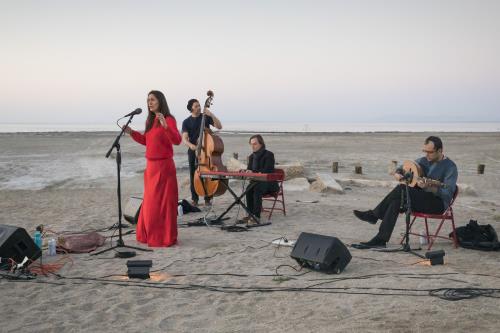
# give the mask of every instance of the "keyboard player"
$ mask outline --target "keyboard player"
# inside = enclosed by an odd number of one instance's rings
[[[264,173],[274,173],[275,169],[275,162],[274,155],[271,151],[267,150],[263,137],[260,135],[254,135],[249,138],[249,143],[253,153],[249,156],[248,161],[247,172]],[[279,190],[279,186],[276,181],[268,182],[250,180],[257,183],[246,193],[246,204],[251,213],[256,217],[260,219],[262,207],[262,197],[266,194],[276,192]],[[252,225],[260,223],[249,216],[248,216],[241,220],[241,222]]]

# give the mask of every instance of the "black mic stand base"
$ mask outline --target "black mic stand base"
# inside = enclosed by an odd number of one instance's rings
[[[119,249],[128,248],[126,249],[131,249],[148,252],[152,252],[154,250],[150,249],[146,249],[138,247],[126,245],[124,244],[123,240],[118,240],[116,244],[117,245],[115,245],[111,247],[95,253],[90,254],[93,255],[98,255],[112,250]]]

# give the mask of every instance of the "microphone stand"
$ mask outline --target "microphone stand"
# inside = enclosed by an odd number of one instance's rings
[[[131,114],[125,126],[123,126],[121,132],[115,139],[112,145],[104,157],[108,158],[115,147],[116,149],[117,181],[118,210],[118,232],[119,230],[118,239],[116,245],[98,252],[90,254],[93,255],[98,255],[109,251],[118,248],[126,248],[138,250],[143,251],[147,251],[152,252],[152,249],[145,249],[143,248],[125,245],[122,236],[122,218],[121,195],[121,177],[120,173],[121,169],[121,151],[119,142],[124,133],[125,130],[132,121],[134,114]]]
[[[409,175],[404,175],[405,192],[401,193],[402,198],[401,203],[406,205],[405,215],[406,219],[406,226],[403,246],[402,251],[412,254],[420,258],[425,259],[425,257],[418,253],[412,250],[409,243],[411,212],[412,214],[411,204],[411,200],[409,188],[409,183],[411,180],[412,175],[408,176]]]

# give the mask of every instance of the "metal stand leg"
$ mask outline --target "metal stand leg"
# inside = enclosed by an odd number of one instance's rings
[[[248,208],[241,199],[246,196],[246,194],[257,184],[251,182],[248,186],[246,190],[240,195],[239,196],[233,191],[229,185],[229,183],[224,183],[227,189],[235,199],[233,203],[215,220],[220,222],[225,215],[236,205],[238,204],[256,221],[260,223],[260,219],[255,216]]]

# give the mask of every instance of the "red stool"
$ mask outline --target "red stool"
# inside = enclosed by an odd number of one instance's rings
[[[423,218],[425,223],[426,237],[429,245],[427,250],[431,250],[436,238],[440,238],[449,240],[449,237],[441,236],[439,234],[445,221],[450,220],[452,227],[452,240],[456,249],[458,247],[458,243],[452,206],[455,200],[458,195],[459,190],[457,186],[453,197],[448,208],[444,213],[440,214],[429,214],[417,212],[412,212],[413,219],[409,225],[410,235],[415,235],[420,236],[420,234],[410,232],[414,223],[417,218]],[[434,219],[441,220],[434,234],[429,233],[428,219]],[[402,244],[404,240],[404,236],[400,243]]]
[[[283,186],[283,182],[285,177],[284,169],[275,169],[274,173],[278,175],[278,180],[277,180],[279,187],[278,191],[266,194],[263,196],[262,211],[265,212],[269,212],[268,220],[270,220],[274,210],[282,211],[286,217],[285,201],[284,196]],[[265,207],[263,202],[272,202],[272,206]],[[282,208],[276,206],[278,202],[281,204]]]

